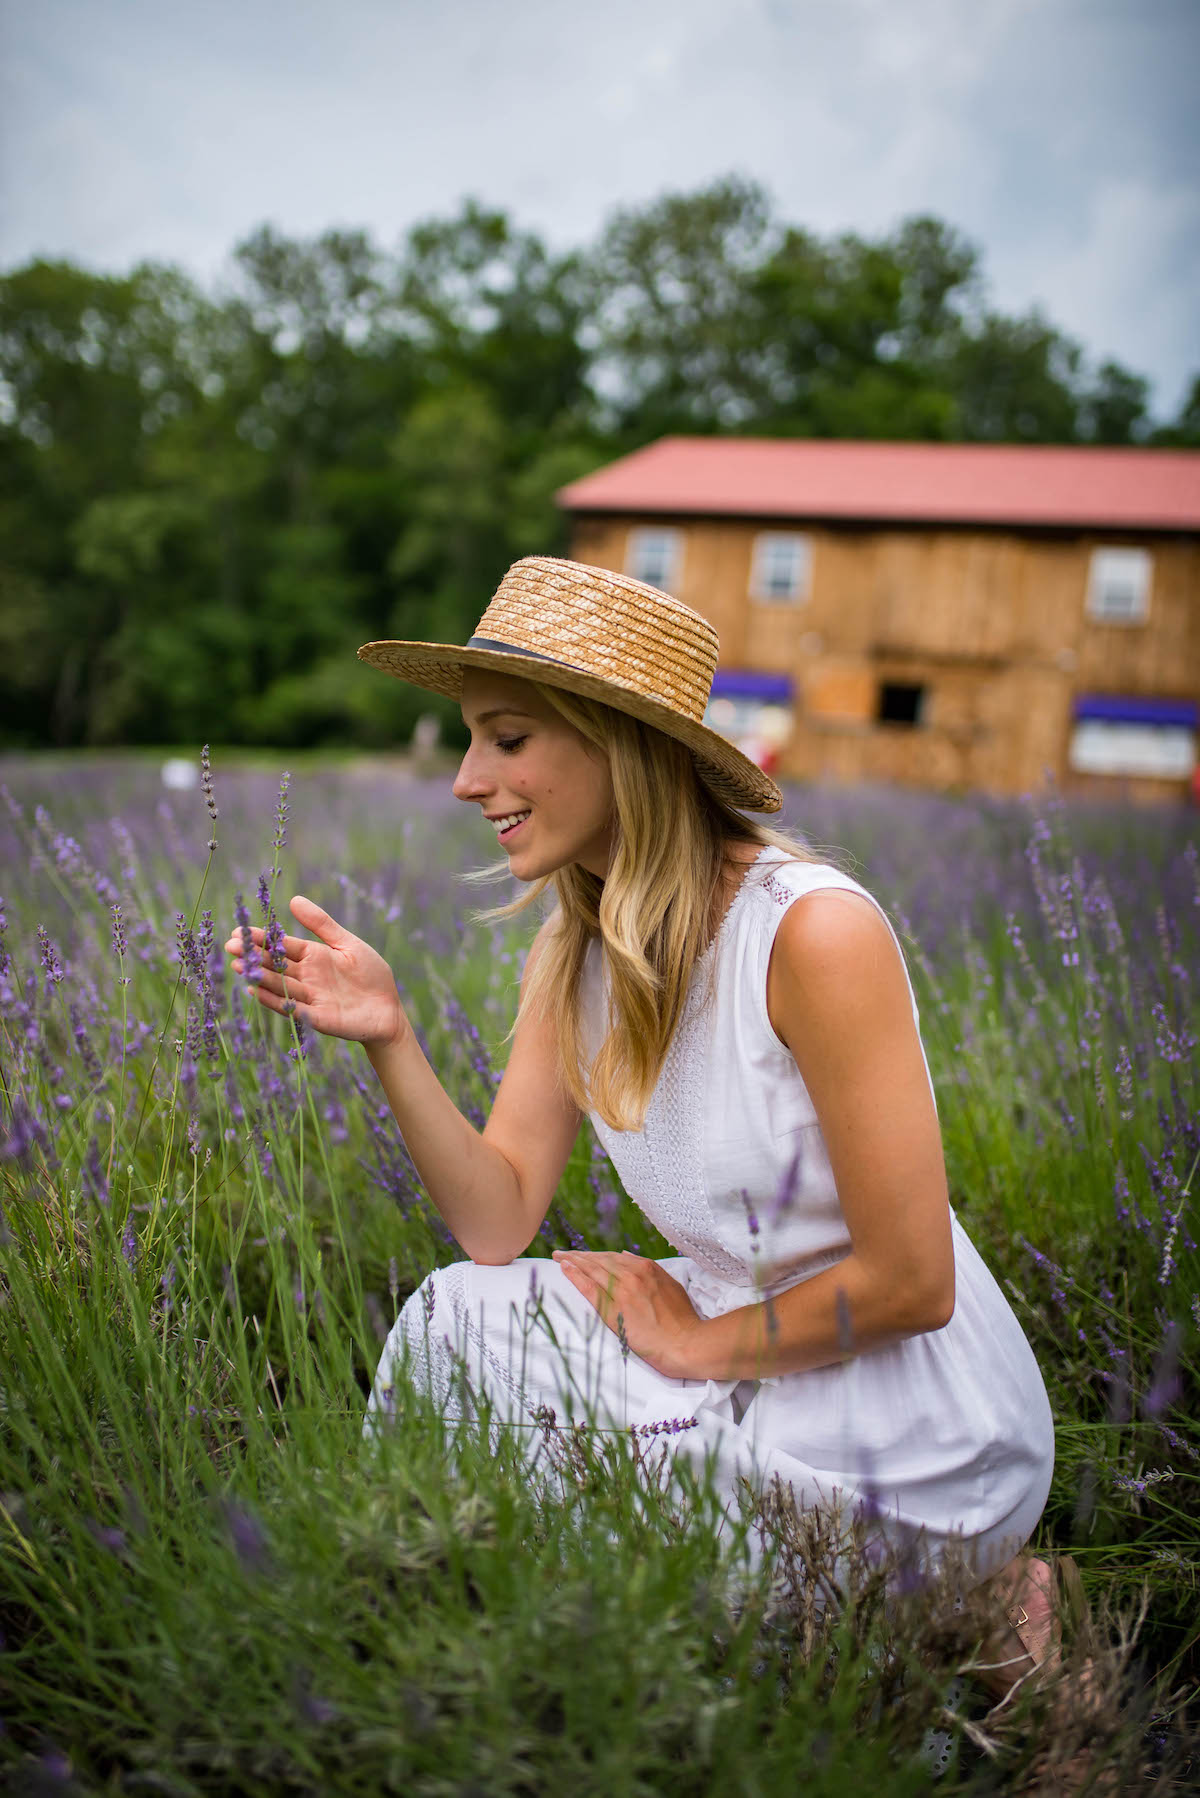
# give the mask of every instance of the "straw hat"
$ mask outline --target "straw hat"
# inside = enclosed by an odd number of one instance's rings
[[[718,655],[718,636],[704,618],[661,590],[612,571],[556,558],[527,556],[510,568],[466,646],[399,641],[372,642],[357,651],[362,661],[421,687],[459,700],[464,667],[480,668],[553,686],[600,701],[656,727],[690,748],[704,781],[721,797],[741,809],[778,812],[783,800],[778,786],[733,744],[703,724]]]

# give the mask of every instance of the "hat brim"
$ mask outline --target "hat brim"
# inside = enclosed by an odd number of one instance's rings
[[[776,783],[734,744],[706,726],[686,718],[674,708],[627,687],[617,679],[600,677],[568,664],[529,654],[451,645],[390,640],[367,643],[356,652],[365,663],[412,684],[455,700],[460,700],[463,668],[477,668],[569,691],[599,701],[635,717],[683,743],[692,752],[704,781],[717,795],[739,809],[775,813],[782,808],[782,794]]]

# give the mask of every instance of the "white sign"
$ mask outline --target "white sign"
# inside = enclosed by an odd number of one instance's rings
[[[1196,737],[1194,731],[1186,727],[1094,720],[1084,720],[1075,725],[1070,745],[1069,764],[1074,771],[1091,774],[1145,776],[1172,779],[1189,779],[1196,764]]]

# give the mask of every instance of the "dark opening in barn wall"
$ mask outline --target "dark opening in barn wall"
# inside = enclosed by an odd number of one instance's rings
[[[924,683],[884,682],[879,684],[876,714],[877,721],[914,727],[922,724],[928,688]]]

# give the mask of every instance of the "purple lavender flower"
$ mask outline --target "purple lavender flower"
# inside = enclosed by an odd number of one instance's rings
[[[1167,1019],[1165,1005],[1159,1000],[1150,1008],[1155,1024],[1155,1042],[1160,1056],[1168,1063],[1187,1062],[1196,1046],[1196,1040],[1184,1021],[1176,1031]]]
[[[37,1759],[36,1769],[41,1781],[48,1785],[67,1785],[73,1783],[73,1764],[69,1755],[55,1744],[44,1749]]]
[[[72,1000],[68,1008],[72,1031],[78,1053],[89,1083],[97,1088],[103,1084],[104,1072],[100,1061],[92,1044],[88,1030],[78,1005]]]
[[[84,1164],[84,1180],[85,1188],[90,1191],[100,1205],[107,1205],[109,1201],[109,1183],[102,1161],[98,1141],[94,1138],[90,1141]]]
[[[124,960],[127,949],[127,941],[126,928],[120,903],[113,903],[110,908],[113,920],[112,931],[112,941],[114,952],[123,970]],[[129,986],[129,978],[122,973],[118,981],[121,986]]]
[[[252,1139],[255,1145],[259,1169],[264,1180],[271,1178],[274,1166],[274,1158],[269,1139],[260,1119],[255,1118],[252,1127]]]
[[[113,1554],[122,1554],[127,1546],[126,1532],[119,1527],[102,1525],[94,1519],[89,1518],[84,1520],[87,1529],[97,1543]]]
[[[286,846],[287,840],[286,830],[288,815],[287,797],[291,778],[290,772],[285,770],[282,775],[276,810],[276,828],[272,846],[278,851]]]
[[[206,975],[205,962],[194,934],[188,925],[184,913],[176,912],[176,940],[179,963],[184,972],[185,983],[202,991]]]
[[[241,933],[242,941],[243,978],[250,984],[257,984],[261,976],[261,957],[252,937],[249,913],[242,894],[239,892],[236,897],[235,906],[235,915]]]
[[[1074,1279],[1023,1236],[1017,1239],[1038,1268],[1048,1275],[1052,1300],[1060,1310],[1066,1309],[1067,1302],[1067,1289],[1075,1285]]]
[[[43,926],[39,925],[36,930],[41,950],[41,964],[47,976],[48,982],[53,986],[61,983],[65,978],[65,972],[55,947]]]
[[[272,1562],[267,1534],[263,1525],[250,1508],[227,1497],[219,1506],[229,1539],[239,1562],[247,1573],[264,1574],[270,1570]]]
[[[48,1159],[51,1155],[51,1142],[43,1121],[18,1092],[13,1096],[8,1133],[0,1143],[0,1160],[25,1162],[36,1148]]]
[[[586,1251],[588,1247],[586,1240],[582,1234],[573,1227],[563,1212],[561,1206],[555,1205],[552,1209],[554,1219],[559,1231],[565,1238],[571,1248]]]
[[[635,1438],[651,1439],[661,1435],[675,1436],[697,1427],[698,1419],[693,1415],[659,1420],[640,1425],[635,1423],[629,1426],[631,1435]]]
[[[263,957],[264,965],[274,971],[282,973],[286,970],[286,961],[285,934],[282,924],[268,904]]]
[[[209,744],[202,746],[200,762],[201,768],[201,786],[210,821],[214,826],[218,817],[218,809],[215,802]],[[215,827],[206,846],[210,854],[216,850],[217,846]]]
[[[334,1721],[339,1714],[338,1706],[312,1691],[312,1676],[308,1669],[299,1669],[293,1682],[293,1701],[295,1708],[303,1720],[319,1727]]]
[[[771,1223],[776,1224],[790,1211],[799,1188],[803,1157],[803,1146],[799,1145],[788,1164],[773,1202]]]
[[[1179,1400],[1182,1391],[1179,1364],[1181,1330],[1177,1322],[1171,1321],[1167,1326],[1162,1344],[1152,1372],[1151,1383],[1143,1398],[1142,1405],[1143,1416],[1156,1420]]]

